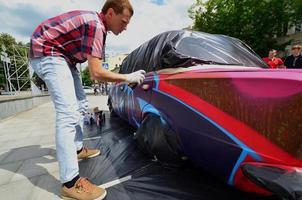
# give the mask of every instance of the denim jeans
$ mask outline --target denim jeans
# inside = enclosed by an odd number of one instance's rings
[[[77,156],[77,151],[83,147],[83,119],[88,109],[88,102],[81,83],[80,74],[76,68],[70,68],[64,58],[47,56],[30,60],[30,64],[36,73],[46,84],[55,108],[56,114],[56,152],[59,165],[60,179],[62,183],[68,182],[69,181],[79,174],[79,170]]]

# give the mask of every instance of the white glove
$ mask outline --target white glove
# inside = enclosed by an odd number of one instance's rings
[[[143,70],[139,70],[132,73],[128,74],[126,74],[126,82],[130,83],[134,83],[141,84],[145,78],[145,76],[146,72]]]

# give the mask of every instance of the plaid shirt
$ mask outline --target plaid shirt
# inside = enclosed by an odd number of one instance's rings
[[[57,56],[64,57],[70,66],[75,66],[76,63],[84,63],[87,59],[87,55],[91,55],[101,59],[103,56],[103,49],[107,32],[104,21],[104,14],[90,11],[72,11],[47,20],[43,22],[36,28],[31,37],[30,46],[30,57],[31,59],[39,57],[50,56]]]

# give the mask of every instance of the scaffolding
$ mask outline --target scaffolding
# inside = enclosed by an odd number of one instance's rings
[[[25,46],[17,45],[12,45],[12,55],[9,56],[4,45],[1,46],[2,50],[0,53],[0,59],[2,63],[2,68],[0,71],[4,74],[5,82],[5,88],[6,94],[15,95],[22,93],[28,93],[37,94],[41,93],[37,86],[33,83],[32,79],[33,75],[33,71],[29,65],[28,52],[29,48]]]

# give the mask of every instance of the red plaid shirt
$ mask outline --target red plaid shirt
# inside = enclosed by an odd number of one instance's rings
[[[104,14],[90,11],[71,11],[47,20],[43,22],[36,28],[31,37],[30,46],[30,59],[34,58],[48,56],[57,56],[64,57],[71,66],[75,66],[76,63],[84,63],[87,59],[87,55],[91,55],[101,59],[103,56],[103,49],[107,32],[104,21]]]

